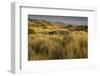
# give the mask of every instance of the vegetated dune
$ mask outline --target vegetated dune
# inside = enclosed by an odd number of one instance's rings
[[[61,59],[75,59],[84,58],[88,58],[88,31],[88,27],[84,25],[82,26],[83,25],[78,26],[68,25],[51,22],[44,20],[29,20],[28,27],[28,60],[44,60]],[[30,23],[31,21],[31,25]]]
[[[64,43],[65,41],[66,54],[67,58],[87,58],[88,56],[88,50],[87,52],[88,44],[88,40],[87,42],[88,38],[87,32],[81,31],[74,31],[72,32],[63,40],[65,40]]]

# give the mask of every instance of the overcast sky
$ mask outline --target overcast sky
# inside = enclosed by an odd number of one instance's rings
[[[28,18],[34,19],[45,20],[56,22],[60,22],[70,24],[83,25],[88,25],[88,18],[86,17],[78,17],[64,16],[53,16],[39,15],[28,15]]]

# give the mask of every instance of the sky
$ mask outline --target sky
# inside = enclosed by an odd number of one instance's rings
[[[86,17],[78,17],[64,16],[52,16],[48,15],[50,16],[44,15],[28,15],[28,18],[34,19],[45,20],[56,22],[59,22],[69,24],[82,25],[88,25],[88,18]]]

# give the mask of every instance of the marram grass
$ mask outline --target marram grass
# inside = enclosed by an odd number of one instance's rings
[[[40,21],[41,22],[38,21],[34,22],[29,22],[28,25],[28,60],[44,60],[65,59],[73,59],[88,58],[88,33],[87,28],[89,27],[77,26],[70,25],[70,27],[68,26],[61,27],[56,25],[58,24],[54,24],[48,23],[44,21],[44,23]]]

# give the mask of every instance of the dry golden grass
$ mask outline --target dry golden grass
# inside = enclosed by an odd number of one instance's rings
[[[41,60],[62,59],[70,59],[83,58],[87,58],[88,56],[88,36],[87,27],[83,28],[85,27],[77,26],[79,27],[73,26],[63,27],[59,26],[61,27],[54,25],[56,24],[51,25],[51,23],[45,22],[47,23],[43,23],[43,21],[41,25],[41,21],[37,22],[29,22],[28,33],[28,60]],[[42,27],[46,25],[48,24],[48,26],[44,27]],[[36,24],[38,24],[38,27],[36,27]],[[43,26],[41,26],[42,24]]]
[[[88,49],[88,40],[87,42],[88,38],[87,32],[81,31],[73,31],[75,32],[71,32],[65,39],[65,43],[66,53],[67,58],[87,58],[88,54],[87,47]]]
[[[61,55],[63,47],[62,49],[62,37],[56,36],[57,35],[51,36],[50,36],[46,35],[48,36],[42,35],[43,36],[39,35],[36,37],[30,35],[29,37],[29,41],[27,42],[29,42],[28,47],[29,45],[29,51],[27,51],[32,53],[30,54],[29,52],[29,60],[34,59],[34,60],[38,60],[39,56],[40,56],[40,59],[39,60],[44,59],[57,59],[58,56],[59,57]],[[59,52],[59,56],[58,54]],[[57,56],[56,55],[57,53]]]

